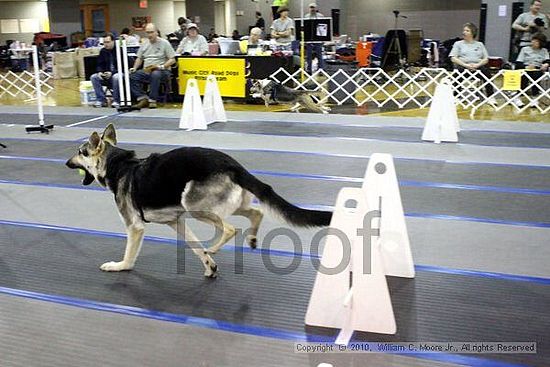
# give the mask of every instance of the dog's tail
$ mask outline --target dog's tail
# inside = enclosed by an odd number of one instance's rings
[[[254,194],[262,204],[267,206],[281,216],[284,220],[293,225],[302,227],[329,226],[332,216],[332,212],[327,211],[311,210],[300,208],[288,202],[274,191],[272,187],[264,183],[243,168],[234,174],[235,181],[238,185]]]

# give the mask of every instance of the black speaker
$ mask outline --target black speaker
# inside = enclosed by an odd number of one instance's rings
[[[340,22],[340,9],[331,9],[331,14],[333,25],[333,36],[339,36],[340,34],[339,24]]]
[[[479,31],[478,40],[483,43],[485,43],[485,39],[487,22],[487,10],[488,8],[486,3],[482,4],[481,3],[480,16],[479,27]]]

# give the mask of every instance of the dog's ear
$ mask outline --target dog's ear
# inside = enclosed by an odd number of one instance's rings
[[[97,150],[100,145],[101,141],[101,139],[98,133],[97,132],[93,132],[89,139],[89,143],[91,150]]]
[[[108,142],[112,145],[116,145],[117,143],[116,133],[114,125],[111,122],[105,129],[101,137],[101,139]]]

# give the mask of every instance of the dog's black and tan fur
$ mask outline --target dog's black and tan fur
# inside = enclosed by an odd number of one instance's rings
[[[289,109],[294,112],[299,112],[300,109],[305,109],[316,112],[327,114],[331,109],[322,103],[315,102],[313,98],[314,96],[319,98],[320,91],[306,90],[296,90],[286,87],[281,84],[268,79],[261,80],[255,80],[251,87],[250,92],[253,97],[262,98],[264,101],[266,107],[272,103],[291,103],[294,105]]]
[[[250,206],[253,196],[277,213],[289,223],[298,226],[328,226],[333,213],[301,209],[291,204],[274,192],[270,186],[257,179],[235,160],[222,152],[212,149],[189,147],[176,149],[163,154],[153,154],[143,159],[137,158],[135,152],[122,149],[116,146],[117,141],[114,126],[109,124],[101,136],[94,131],[88,141],[80,146],[77,154],[67,161],[68,168],[85,170],[84,185],[89,185],[95,180],[112,191],[119,211],[127,230],[127,242],[124,256],[121,261],[104,263],[100,268],[105,271],[121,271],[133,268],[141,247],[146,222],[167,224],[190,241],[199,242],[188,226],[177,226],[179,215],[187,211],[196,219],[218,227],[222,234],[219,240],[206,250],[202,247],[192,246],[205,268],[205,276],[216,277],[217,266],[211,256],[236,234],[235,228],[223,220],[230,215],[243,215],[252,223],[246,239],[251,248],[256,248],[256,237],[263,215],[261,210]]]

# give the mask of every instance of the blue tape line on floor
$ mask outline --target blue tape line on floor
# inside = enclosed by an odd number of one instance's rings
[[[546,285],[550,285],[550,278],[528,276],[473,270],[448,268],[444,267],[425,265],[415,265],[415,269],[418,271],[432,272],[494,279],[525,282]],[[5,225],[65,232],[106,237],[125,239],[127,234],[121,233],[95,230],[80,228],[16,221],[0,220],[0,225]],[[320,255],[313,255],[307,252],[297,253],[289,251],[268,249],[253,249],[245,247],[238,247],[230,245],[226,245],[220,250],[224,252],[240,250],[246,253],[254,253],[260,255],[265,254],[284,257],[320,258]],[[177,241],[173,239],[151,236],[145,236],[144,240],[173,246],[177,245]]]
[[[501,193],[523,194],[534,195],[550,195],[550,190],[544,190],[498,186],[473,185],[435,182],[429,182],[406,180],[398,180],[399,186],[410,187],[441,188],[446,189],[481,191]],[[343,176],[308,174],[303,174],[287,172],[279,172],[260,170],[250,170],[251,174],[279,177],[328,181],[360,183],[364,182],[363,178]],[[17,156],[0,155],[0,159],[47,162],[65,164],[65,159]]]
[[[0,287],[0,293],[8,295],[86,309],[103,312],[107,312],[162,321],[170,322],[215,330],[297,342],[323,342],[332,343],[334,338],[271,328],[249,325],[238,324],[212,319],[156,311],[135,307],[93,301],[64,296],[52,295],[4,287]],[[475,367],[524,367],[523,365],[459,355],[427,353],[420,353],[416,354],[402,354],[403,356],[422,359],[433,360]],[[387,353],[396,355],[400,353]]]

